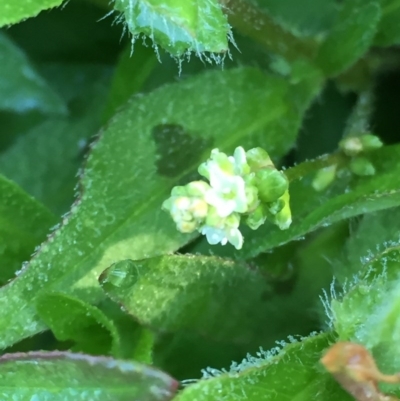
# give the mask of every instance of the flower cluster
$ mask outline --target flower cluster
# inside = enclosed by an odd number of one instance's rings
[[[241,147],[236,147],[233,156],[228,156],[217,149],[212,150],[210,158],[204,163],[199,166],[198,172],[210,182],[195,181],[183,186],[173,188],[170,198],[163,203],[163,209],[170,213],[179,231],[186,233],[190,233],[196,230],[205,236],[210,244],[225,244],[229,242],[240,250],[243,244],[243,237],[239,229],[241,218],[245,217],[247,225],[252,229],[256,229],[268,219],[284,230],[291,225],[291,215],[289,202],[288,181],[284,174],[276,169],[267,152],[260,148],[254,148],[247,152]]]

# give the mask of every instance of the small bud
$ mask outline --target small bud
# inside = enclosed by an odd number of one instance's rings
[[[233,158],[234,164],[234,173],[237,175],[243,176],[249,174],[250,172],[250,168],[248,164],[247,163],[247,158],[245,150],[241,147],[237,147],[234,152]]]
[[[360,137],[360,139],[363,149],[363,151],[367,152],[381,148],[383,144],[379,137],[376,136],[372,134],[365,134]]]
[[[285,201],[281,198],[277,200],[268,204],[268,212],[274,216],[278,213],[283,209],[285,205]]]
[[[186,194],[191,197],[203,197],[208,190],[210,189],[210,185],[203,181],[193,181],[188,184],[184,187],[186,191]]]
[[[282,230],[288,229],[290,226],[292,222],[291,212],[290,205],[290,200],[289,191],[287,190],[281,198],[285,203],[283,208],[276,214],[273,220],[274,223]]]
[[[346,137],[339,142],[339,148],[348,156],[355,156],[359,154],[359,153],[363,151],[363,146],[360,137]]]
[[[373,165],[367,158],[363,157],[357,157],[353,159],[352,159],[349,166],[350,170],[355,174],[361,176],[367,176],[374,175],[375,173],[375,168]]]
[[[289,186],[288,180],[284,174],[273,167],[259,169],[255,174],[256,180],[256,186],[258,190],[258,194],[261,201],[268,203],[273,202],[281,197],[287,190]]]
[[[186,196],[187,194],[187,190],[186,186],[177,186],[173,188],[171,192],[171,197]]]
[[[197,223],[194,221],[181,221],[176,223],[177,230],[183,233],[190,233],[194,232],[197,228]]]
[[[267,216],[266,216],[264,208],[262,205],[259,205],[253,212],[249,214],[246,220],[246,224],[253,230],[257,230],[263,223],[264,225]]]
[[[312,186],[317,192],[322,191],[328,187],[334,180],[336,176],[336,173],[337,165],[333,165],[321,169],[317,172],[312,182]]]
[[[269,167],[274,167],[274,165],[269,156],[267,152],[263,149],[259,147],[258,148],[254,148],[246,152],[247,160],[247,162],[250,167],[251,171],[256,171],[262,168]]]

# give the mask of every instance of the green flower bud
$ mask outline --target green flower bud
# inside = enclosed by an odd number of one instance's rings
[[[186,186],[177,186],[173,188],[171,192],[171,197],[184,196],[188,195],[187,194],[187,190]]]
[[[260,202],[258,196],[258,189],[253,185],[249,184],[248,185],[246,181],[245,191],[247,202],[247,210],[250,211],[254,210],[259,204]]]
[[[359,153],[363,151],[363,146],[360,137],[346,137],[339,142],[339,148],[348,156],[355,156],[359,154]]]
[[[284,195],[280,198],[285,202],[285,204],[281,211],[278,212],[274,217],[274,218],[273,222],[282,230],[288,229],[292,222],[291,212],[290,205],[290,200],[289,191],[286,191]]]
[[[234,153],[233,157],[235,166],[234,169],[236,175],[244,176],[248,175],[251,171],[250,172],[250,167],[247,162],[247,158],[245,150],[241,147],[237,147],[234,152]]]
[[[312,182],[312,187],[317,191],[322,191],[328,187],[334,180],[336,176],[336,173],[337,165],[333,165],[321,169],[317,172]]]
[[[251,171],[253,171],[253,172],[266,167],[274,167],[274,165],[269,156],[267,152],[263,149],[259,147],[258,148],[254,148],[246,152],[247,160],[247,162],[250,167]]]
[[[177,230],[183,233],[190,233],[194,232],[197,228],[198,226],[196,222],[194,221],[179,221],[181,222],[177,222],[176,225]]]
[[[273,202],[281,197],[288,189],[289,185],[287,177],[284,174],[273,167],[259,169],[255,174],[255,180],[259,198],[263,202],[268,203]]]
[[[246,220],[246,223],[251,229],[256,230],[263,224],[264,224],[267,217],[263,205],[259,205],[253,212],[249,214]]]
[[[279,199],[275,201],[268,204],[268,211],[271,215],[275,215],[281,211],[284,207],[285,205],[285,201],[281,198],[279,198]]]
[[[383,144],[379,137],[376,136],[372,134],[365,134],[360,137],[360,139],[363,149],[363,151],[367,152],[381,148]]]
[[[208,168],[207,163],[202,163],[198,168],[198,173],[202,176],[208,179],[208,181],[210,177],[209,172],[209,166]]]
[[[349,166],[350,170],[355,174],[361,176],[367,176],[374,175],[375,173],[375,168],[373,165],[367,158],[363,157],[357,157],[353,159],[352,159]]]
[[[209,184],[203,181],[193,181],[188,184],[184,187],[186,191],[186,194],[191,197],[204,197],[205,193],[211,188]]]

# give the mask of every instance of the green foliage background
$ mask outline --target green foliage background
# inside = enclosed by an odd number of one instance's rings
[[[318,363],[324,350],[339,339],[364,344],[373,354],[382,370],[391,373],[400,371],[400,278],[400,148],[399,139],[400,85],[400,1],[391,0],[287,0],[69,0],[42,0],[22,1],[0,0],[0,297],[0,400],[157,400],[198,401],[351,400]],[[289,179],[293,224],[285,232],[267,223],[256,231],[244,230],[244,249],[209,245],[204,238],[179,233],[161,206],[173,187],[197,178],[197,166],[208,158],[213,147],[230,154],[237,146],[266,148],[276,165],[283,167]],[[366,132],[377,134],[386,145],[368,156],[377,171],[373,176],[356,176],[348,170],[349,159],[337,150],[341,137],[358,136]],[[312,180],[320,169],[336,163],[342,168],[331,186],[319,193],[313,189]],[[400,387],[392,386],[389,391],[400,397]]]

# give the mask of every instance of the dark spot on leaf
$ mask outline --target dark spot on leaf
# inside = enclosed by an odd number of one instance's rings
[[[157,160],[157,169],[159,174],[171,178],[173,178],[183,174],[189,167],[196,168],[204,160],[204,151],[211,148],[212,143],[212,139],[207,139],[195,137],[187,132],[181,125],[173,124],[162,124],[153,127],[152,135],[156,144]],[[186,171],[189,173],[185,175],[185,184],[189,180],[198,178],[197,173],[193,178],[193,171]]]

